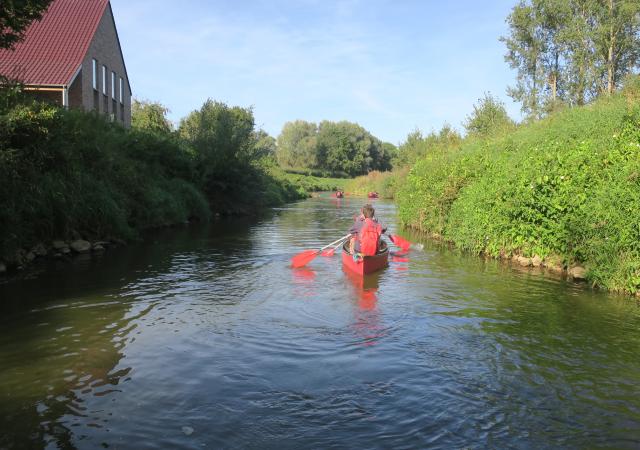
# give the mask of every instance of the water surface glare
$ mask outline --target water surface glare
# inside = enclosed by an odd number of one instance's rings
[[[165,231],[149,241],[69,264],[51,263],[48,267],[0,280],[0,448],[397,448],[640,448],[640,309],[635,301],[585,290],[563,281],[466,256],[426,243],[424,251],[395,256],[386,270],[362,280],[343,273],[339,257],[318,257],[305,268],[294,270],[287,266],[292,254],[330,242],[345,234],[363,200],[314,198],[277,209],[259,221],[239,220]],[[380,200],[374,204],[380,219],[396,229],[394,204]]]

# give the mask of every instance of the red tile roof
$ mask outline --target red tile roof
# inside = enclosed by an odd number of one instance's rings
[[[79,68],[95,33],[109,0],[54,0],[41,20],[33,22],[27,30],[25,40],[17,44],[12,51],[0,49],[0,74],[19,80],[28,85],[68,85]]]

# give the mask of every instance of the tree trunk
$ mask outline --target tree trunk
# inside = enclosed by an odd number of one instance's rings
[[[538,103],[537,80],[537,53],[536,51],[533,65],[533,69],[532,84],[533,82],[532,91],[532,112],[535,118],[539,118],[538,109]]]
[[[557,50],[555,53],[555,63],[553,76],[552,81],[552,99],[554,103],[556,102],[557,94],[558,81],[559,67],[559,53]]]
[[[607,63],[607,94],[610,95],[612,94],[615,88],[615,43],[616,37],[614,27],[614,0],[609,0],[610,27],[609,32],[609,43]]]

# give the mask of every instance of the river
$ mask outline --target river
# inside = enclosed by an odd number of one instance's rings
[[[305,269],[293,270],[287,264],[293,254],[343,236],[363,200],[322,198],[286,205],[257,221],[235,220],[162,231],[146,241],[68,263],[52,262],[0,281],[0,448],[319,448],[640,448],[640,309],[636,301],[592,291],[567,282],[458,253],[426,242],[424,250],[393,258],[387,269],[363,281],[343,273],[339,256],[315,258]],[[394,204],[379,199],[374,202],[379,218],[396,231]]]

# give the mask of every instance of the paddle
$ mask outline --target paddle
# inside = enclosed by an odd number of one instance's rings
[[[322,256],[325,257],[329,257],[333,256],[336,250],[337,249],[342,246],[342,245],[344,242],[344,240],[343,240],[340,242],[334,247],[327,250],[322,251]]]
[[[424,249],[422,244],[415,244],[397,235],[389,235],[390,238],[393,243],[404,251],[406,251],[410,248],[420,250]]]
[[[348,234],[337,240],[323,247],[318,250],[307,250],[300,253],[291,258],[291,267],[296,268],[302,267],[307,264],[311,261],[319,254],[324,250],[345,240],[349,238],[352,234]]]

